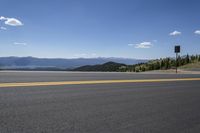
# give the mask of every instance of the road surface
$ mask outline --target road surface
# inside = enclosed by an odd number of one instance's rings
[[[200,129],[200,75],[182,74],[144,74],[122,73],[106,73],[52,72],[0,72],[0,133],[199,133]],[[76,84],[50,85],[37,86],[36,84],[43,82],[50,83],[56,83],[61,82],[70,83],[75,81],[87,81],[91,83]],[[92,83],[92,81],[107,81],[116,81],[118,82],[98,83]],[[20,83],[27,83],[32,85],[30,86],[16,86]],[[3,87],[4,83],[13,85],[12,87],[7,85]],[[129,82],[119,82],[126,80],[131,81]],[[151,82],[151,80],[157,80],[157,82]],[[136,80],[140,82],[130,82]],[[172,78],[172,82],[168,80]],[[165,81],[160,81],[161,79]]]

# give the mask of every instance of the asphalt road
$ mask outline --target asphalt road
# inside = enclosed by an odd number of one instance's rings
[[[183,78],[192,78],[190,77],[196,78],[200,78],[200,74],[155,74],[151,74],[131,73],[118,73],[112,72],[114,73],[102,72],[57,72],[34,72],[29,72],[23,71],[25,72],[15,71],[0,71],[0,83],[15,82],[36,82],[59,81],[79,81],[98,80],[114,80],[121,79],[119,80],[128,79],[160,79]]]
[[[178,81],[180,82],[130,83],[89,84],[81,85],[38,86],[26,87],[12,87],[0,88],[0,133],[119,133],[199,133],[200,129],[200,81]],[[200,75],[181,74],[177,75],[173,74],[143,74],[121,73],[73,73],[51,72],[0,72],[0,84],[7,82],[11,83],[16,82],[61,81],[101,80],[122,79],[150,79],[185,78],[200,78]]]

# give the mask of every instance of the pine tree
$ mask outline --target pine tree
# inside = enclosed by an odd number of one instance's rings
[[[188,54],[187,55],[185,59],[185,64],[191,63],[190,62],[190,58]]]

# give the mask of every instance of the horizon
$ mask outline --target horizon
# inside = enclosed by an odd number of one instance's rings
[[[188,0],[184,1],[180,0],[155,0],[151,1],[139,0],[129,0],[125,1],[119,0],[101,0],[103,1],[91,0],[82,1],[80,0],[72,0],[44,1],[34,0],[30,1],[22,0],[17,1],[5,0],[0,0],[3,6],[0,10],[0,37],[1,35],[0,44],[0,57],[12,57],[10,56],[21,57],[50,58],[73,59],[78,59],[82,58],[86,59],[91,58],[117,58],[134,59],[149,60],[170,57],[174,57],[174,45],[181,45],[181,55],[195,55],[200,53],[200,23],[199,8],[200,2],[197,0]]]
[[[68,60],[73,59],[123,59],[138,60],[150,60],[148,61],[153,60],[169,58],[177,58],[173,56],[170,56],[162,58],[149,59],[135,58],[117,57],[82,57],[68,58],[61,58],[63,57],[59,58],[60,57],[56,58],[52,57],[54,58],[49,57],[51,58],[47,57],[42,57],[28,56],[0,56],[0,58],[13,58],[11,57],[16,58],[31,58],[46,59],[70,59]],[[184,54],[186,55],[179,55],[180,57],[184,57],[188,55],[191,56],[199,56],[200,54],[190,54],[192,55],[188,54]]]
[[[43,57],[27,56],[1,56],[0,58],[13,58],[11,57],[16,58],[31,58],[46,59],[110,59],[108,58],[113,59],[130,59],[135,60],[133,59],[138,60],[155,60],[153,59],[142,59],[132,58],[118,57],[82,57],[68,58],[61,58],[63,57],[59,58],[55,58]]]

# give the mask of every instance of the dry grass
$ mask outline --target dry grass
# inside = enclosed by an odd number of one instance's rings
[[[200,62],[196,62],[198,63],[192,63],[179,67],[181,69],[200,69]]]

